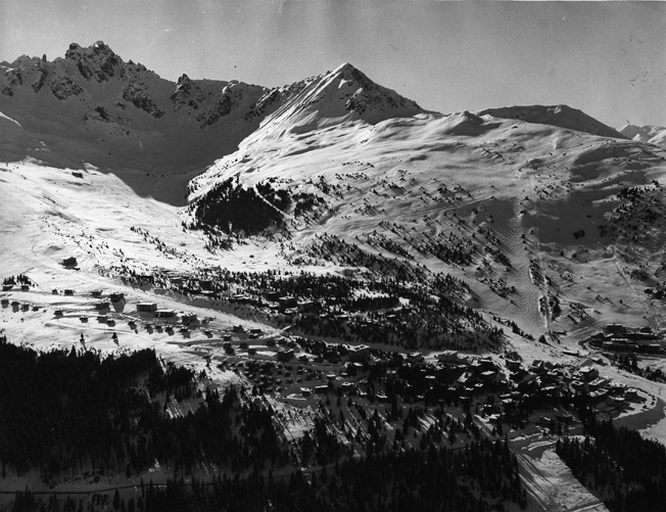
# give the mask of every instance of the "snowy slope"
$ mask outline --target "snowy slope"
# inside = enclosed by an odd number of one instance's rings
[[[141,65],[124,61],[102,42],[85,49],[73,44],[64,57],[53,62],[24,57],[2,65],[0,104],[0,162],[10,162],[1,181],[4,195],[14,199],[3,206],[3,218],[13,219],[11,234],[3,234],[5,251],[17,251],[11,259],[21,266],[21,254],[31,254],[34,269],[44,265],[58,274],[57,260],[69,253],[77,231],[91,234],[96,250],[86,249],[88,271],[129,262],[142,268],[193,268],[206,264],[240,269],[301,268],[325,273],[341,269],[334,255],[321,253],[321,235],[331,235],[365,251],[459,277],[472,287],[470,305],[515,321],[529,333],[564,331],[581,336],[601,323],[615,320],[663,327],[663,309],[644,292],[664,277],[663,196],[664,153],[653,146],[625,139],[582,112],[566,107],[516,107],[446,115],[424,111],[415,103],[377,84],[350,65],[274,89],[231,81],[193,80],[183,74],[176,83],[164,80]],[[209,223],[242,241],[229,251],[207,251],[204,232],[182,229],[182,222],[191,226]],[[130,226],[144,226],[174,251],[169,255],[143,242],[136,232],[126,232]],[[250,198],[234,217],[229,196]],[[21,230],[26,218],[35,222],[32,231]],[[177,209],[189,193],[189,207]],[[83,178],[70,177],[79,169]]]
[[[625,203],[619,195],[624,187],[648,187],[653,180],[664,183],[663,151],[624,139],[599,137],[580,130],[464,112],[448,115],[425,113],[373,123],[351,118],[337,125],[309,126],[307,131],[275,129],[270,120],[240,144],[238,151],[222,159],[190,183],[191,203],[185,218],[195,222],[203,204],[214,211],[220,184],[255,191],[259,202],[277,204],[270,194],[291,194],[292,201],[260,226],[284,232],[293,248],[292,261],[316,261],[310,248],[324,232],[368,250],[412,261],[435,272],[449,272],[467,281],[475,292],[478,307],[508,315],[531,332],[585,330],[600,323],[617,320],[640,325],[646,312],[663,328],[660,307],[645,298],[646,281],[634,283],[627,274],[639,268],[654,277],[664,254],[661,221],[654,226],[654,236],[632,244],[633,231],[623,225],[637,220],[620,219]],[[539,298],[558,302],[556,313],[540,310]],[[461,264],[441,246],[470,255],[470,260]],[[301,213],[303,196],[315,204],[311,212]],[[221,229],[234,231],[232,220],[218,224]],[[663,193],[655,191],[657,206],[663,209]]]
[[[666,146],[666,127],[652,125],[636,126],[638,125],[627,124],[618,131],[630,139],[637,141],[646,142],[657,145]]]
[[[480,115],[488,114],[497,117],[520,120],[532,123],[547,124],[566,129],[580,131],[605,137],[620,138],[626,137],[622,134],[577,109],[564,105],[548,106],[533,105],[529,106],[516,106],[500,108],[492,108],[481,111]]]

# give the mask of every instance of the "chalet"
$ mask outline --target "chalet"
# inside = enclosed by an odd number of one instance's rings
[[[286,349],[278,350],[276,356],[278,361],[285,363],[292,360],[294,357],[294,353],[295,353],[293,348],[288,348]]]
[[[2,291],[12,291],[13,289],[13,285],[9,284],[3,284],[2,289]]]
[[[521,367],[521,361],[517,360],[510,359],[506,359],[505,364],[508,369],[513,372],[518,371]]]
[[[57,317],[62,317],[63,315],[63,311],[61,310],[55,310],[54,312],[54,316]]]
[[[171,319],[175,318],[176,316],[176,312],[172,309],[156,309],[154,313],[156,318]]]
[[[90,293],[93,298],[101,298],[102,294],[102,291],[100,290],[92,290]]]
[[[109,295],[110,300],[113,302],[121,302],[125,297],[124,293],[120,292],[114,292]]]
[[[437,370],[437,376],[439,380],[443,382],[450,383],[454,381],[459,378],[461,374],[465,372],[466,366],[462,364],[455,365],[449,365],[442,367]]]
[[[155,313],[157,310],[157,304],[153,302],[139,302],[136,306],[136,310],[137,312],[146,313]]]
[[[26,284],[22,284],[20,288],[22,292],[26,292],[30,290],[30,286]]]
[[[459,361],[459,355],[457,351],[453,350],[446,350],[438,354],[437,358],[440,363],[453,363]]]
[[[586,388],[586,384],[583,382],[579,380],[575,380],[571,382],[570,386],[572,390],[576,393],[580,393],[584,392]]]
[[[609,379],[600,377],[597,378],[589,382],[588,386],[590,390],[595,390],[609,383]]]
[[[64,295],[67,296],[73,296],[74,294],[74,290],[70,289],[65,289],[64,291]]]
[[[483,358],[485,359],[480,359],[474,360],[470,366],[471,371],[475,373],[480,374],[487,371],[496,371],[497,369],[493,361],[490,359]]]
[[[370,356],[370,345],[360,344],[362,345],[357,345],[349,346],[348,349],[349,360],[355,362],[364,362],[368,360]]]
[[[621,407],[624,406],[626,401],[624,397],[620,396],[610,396],[608,397],[610,400],[611,404],[617,407]]]
[[[590,399],[595,402],[599,402],[603,400],[607,397],[608,393],[607,389],[601,389],[595,390],[590,392],[589,395]]]
[[[88,317],[86,316],[80,316],[79,318],[82,323],[87,323],[88,321]]]
[[[264,293],[264,297],[269,300],[276,301],[283,295],[279,292],[281,291],[273,290],[268,290]]]
[[[326,394],[329,390],[329,389],[328,385],[317,385],[316,387],[315,385],[314,391],[319,394]]]
[[[480,377],[483,382],[488,383],[492,382],[496,380],[498,375],[496,370],[489,370],[487,371],[481,372]]]
[[[297,300],[295,297],[289,296],[280,296],[277,301],[280,309],[283,310],[289,308],[293,308],[297,306]]]
[[[236,333],[241,333],[245,332],[245,328],[241,325],[234,325],[232,329],[233,332]]]
[[[598,370],[591,366],[582,366],[578,372],[584,382],[590,382],[597,378],[598,378],[599,374]]]
[[[530,367],[530,371],[534,373],[543,373],[547,371],[548,369],[545,362],[541,360],[534,360],[531,365]]]
[[[459,384],[463,386],[467,386],[472,384],[474,380],[472,373],[465,371],[457,378],[456,382]]]
[[[183,324],[186,325],[194,325],[199,323],[198,316],[194,313],[186,313],[184,314],[183,314],[181,319]]]
[[[0,302],[3,307],[7,307],[9,304],[9,299],[5,298],[2,298]]]
[[[417,364],[425,362],[424,361],[424,357],[421,353],[417,352],[412,352],[407,355],[407,361],[413,364]]]
[[[95,304],[95,309],[98,310],[104,310],[109,309],[111,304],[107,301],[102,301]]]
[[[354,388],[354,384],[351,382],[343,382],[340,387],[342,391],[346,393],[350,393],[352,392]]]
[[[307,397],[311,396],[312,392],[313,391],[309,388],[305,387],[301,387],[299,390],[300,392],[303,397]]]
[[[315,311],[317,307],[317,303],[315,301],[311,300],[301,300],[297,302],[297,307],[299,311],[304,312],[311,312]]]

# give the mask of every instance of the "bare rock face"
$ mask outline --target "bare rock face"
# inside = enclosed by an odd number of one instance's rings
[[[84,93],[84,90],[67,76],[58,76],[49,81],[49,87],[53,95],[60,100],[65,100],[73,96],[78,96]]]
[[[159,108],[151,98],[149,90],[144,84],[137,80],[131,80],[127,86],[122,90],[122,98],[131,103],[136,107],[157,119],[161,118],[166,113]]]
[[[78,69],[82,77],[87,80],[93,78],[99,82],[107,81],[119,71],[119,67],[123,64],[122,59],[117,55],[103,41],[99,41],[90,47],[84,48],[75,43],[71,44],[65,55],[65,58],[75,62]]]

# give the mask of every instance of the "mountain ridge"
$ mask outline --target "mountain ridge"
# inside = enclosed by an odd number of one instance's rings
[[[0,62],[0,110],[21,123],[21,116],[36,117],[34,110],[38,108],[48,117],[50,109],[55,111],[53,116],[60,122],[67,116],[80,118],[69,120],[74,125],[82,122],[101,139],[107,137],[115,140],[135,134],[144,148],[157,133],[157,138],[182,139],[184,130],[169,125],[187,126],[190,131],[220,132],[208,142],[214,144],[230,138],[231,149],[264,122],[272,122],[277,131],[300,130],[346,121],[361,120],[374,124],[393,117],[408,117],[427,112],[415,102],[374,82],[350,63],[345,63],[332,70],[279,87],[268,87],[231,80],[190,79],[185,73],[174,82],[163,78],[143,65],[130,60],[126,62],[101,40],[87,47],[71,43],[63,56],[48,62],[45,58],[22,56],[10,63]],[[618,133],[579,111],[565,106],[541,107],[541,119],[532,122],[555,123],[565,114],[577,113],[580,126],[570,123],[566,127],[608,136],[623,137]],[[490,114],[499,117],[523,117],[526,121],[535,116],[525,114],[526,106],[482,110],[478,115]],[[216,156],[214,150],[204,151],[208,162],[227,153],[227,147],[222,147]],[[35,124],[33,119],[25,126],[28,130]],[[233,134],[227,125],[233,125]]]

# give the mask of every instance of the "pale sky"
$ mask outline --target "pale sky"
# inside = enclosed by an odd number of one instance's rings
[[[12,61],[21,54],[54,57],[63,56],[70,41],[87,46],[101,39],[124,59],[138,61],[172,81],[185,72],[192,78],[236,79],[268,86],[280,85],[331,69],[349,61],[378,83],[394,89],[429,109],[447,112],[520,104],[569,104],[616,128],[625,123],[666,125],[666,2],[478,2],[331,0],[0,0],[0,60]]]

